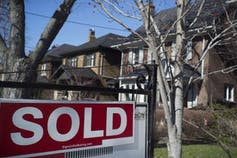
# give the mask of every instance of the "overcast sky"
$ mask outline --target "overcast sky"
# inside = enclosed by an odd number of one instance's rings
[[[111,20],[110,20],[103,15],[89,3],[91,0],[77,0],[68,19],[69,22],[66,22],[54,41],[52,45],[60,45],[66,43],[74,45],[79,45],[87,42],[87,40],[89,29],[93,28],[95,31],[96,37],[102,36],[108,33],[113,33],[126,36],[131,34],[125,30],[119,25]],[[41,33],[48,22],[50,18],[63,0],[25,0],[26,22],[26,52],[33,49],[35,47],[36,43],[39,39]],[[156,10],[159,10],[173,6],[174,6],[174,0],[161,0],[154,2],[156,5]],[[141,22],[133,20],[126,20],[126,23],[131,27],[135,29],[141,25]],[[159,2],[162,1],[162,3]]]

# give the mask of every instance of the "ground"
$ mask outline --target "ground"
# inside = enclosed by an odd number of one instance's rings
[[[227,156],[226,154],[219,146],[215,145],[187,145],[183,146],[183,158],[227,158]],[[165,148],[156,148],[155,151],[155,158],[167,158],[167,149]],[[237,158],[237,147],[231,147],[231,153],[233,158]]]

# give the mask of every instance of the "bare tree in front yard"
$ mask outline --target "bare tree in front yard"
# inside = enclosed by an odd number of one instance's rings
[[[4,74],[4,80],[7,81],[30,82],[35,82],[37,77],[37,72],[36,72],[38,64],[45,54],[59,31],[63,25],[70,13],[70,11],[75,1],[76,0],[64,0],[58,8],[54,13],[41,35],[37,44],[30,56],[26,56],[25,49],[25,19],[24,0],[0,0],[1,6],[0,10],[5,10],[9,14],[6,15],[8,20],[7,23],[10,27],[6,32],[0,32],[0,53],[2,58],[3,66],[3,71],[11,73]],[[27,98],[32,97],[32,91],[24,89],[13,89],[5,88],[3,91],[3,98]],[[1,27],[4,27],[2,22],[0,23]]]
[[[104,12],[107,16],[121,25],[145,43],[152,52],[153,57],[158,65],[157,75],[158,88],[160,93],[165,114],[165,117],[168,129],[168,141],[167,143],[169,158],[178,158],[182,157],[182,125],[184,102],[184,97],[186,90],[184,87],[184,65],[189,64],[185,59],[186,56],[185,51],[188,46],[188,41],[205,34],[204,46],[199,59],[193,66],[194,70],[198,70],[211,49],[218,45],[222,45],[225,42],[230,42],[236,35],[235,28],[236,30],[237,21],[229,14],[226,1],[218,0],[215,1],[211,0],[199,0],[195,1],[181,0],[176,0],[176,9],[172,8],[176,11],[175,19],[171,19],[171,21],[167,21],[168,24],[160,23],[160,21],[156,21],[156,14],[152,14],[152,4],[151,0],[147,1],[141,0],[134,0],[132,5],[126,7],[122,7],[121,3],[128,3],[128,1],[118,0],[93,0]],[[143,23],[143,28],[145,35],[131,28],[121,20],[121,16],[134,19],[141,19]],[[169,37],[175,38],[175,47],[172,54],[167,54],[165,44],[167,43]],[[219,5],[217,12],[221,10],[221,15],[207,15],[208,19],[202,18],[205,14],[209,14],[208,10],[216,9],[216,5]],[[136,13],[139,13],[139,17],[133,17],[138,14],[131,14],[131,8],[136,8]],[[169,83],[166,77],[167,72],[164,71],[164,67],[168,67],[168,71],[170,78]],[[161,29],[162,25],[170,26],[165,31]],[[191,84],[195,77],[190,77],[188,83]],[[211,1],[214,5],[205,5]],[[165,66],[162,61],[165,57],[166,61]],[[225,19],[224,21],[220,22],[220,18]]]

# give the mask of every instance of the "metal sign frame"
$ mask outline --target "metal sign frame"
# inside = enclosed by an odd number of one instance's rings
[[[23,99],[0,99],[1,114],[0,125],[1,132],[0,136],[1,140],[0,145],[1,150],[0,157],[27,157],[40,156],[68,152],[85,149],[106,147],[118,145],[124,145],[134,143],[135,103],[133,102],[106,102],[62,101],[31,100]]]
[[[147,110],[148,108],[147,114],[148,118],[147,123],[148,124],[147,128],[148,132],[147,135],[146,154],[146,158],[153,158],[154,156],[154,119],[156,106],[156,102],[157,80],[157,66],[154,62],[153,64],[145,65],[144,66],[148,74],[148,78],[143,74],[138,75],[136,80],[138,89],[132,89],[112,88],[108,88],[88,87],[84,86],[62,85],[57,84],[39,83],[24,83],[18,82],[4,81],[0,81],[0,87],[7,88],[30,88],[45,89],[62,90],[83,91],[103,91],[103,93],[124,93],[141,94],[148,95],[148,105]],[[143,84],[145,86],[140,86]]]

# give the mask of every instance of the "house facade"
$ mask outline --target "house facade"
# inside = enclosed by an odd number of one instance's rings
[[[112,34],[108,34],[96,39],[94,30],[90,30],[87,42],[79,46],[63,45],[56,47],[49,51],[48,55],[58,57],[63,66],[56,65],[56,69],[51,66],[52,72],[48,80],[58,83],[63,83],[71,85],[83,85],[92,86],[96,85],[100,87],[118,87],[128,89],[137,89],[136,80],[138,75],[148,75],[143,64],[151,64],[153,60],[153,53],[146,44],[138,39],[132,34],[127,37]],[[187,33],[188,37],[192,37],[186,43],[182,56],[184,64],[184,84],[186,91],[184,97],[185,106],[188,108],[194,108],[200,106],[205,106],[217,103],[232,105],[236,104],[237,98],[236,87],[237,89],[236,56],[235,45],[237,44],[234,40],[228,44],[221,44],[209,49],[207,55],[202,60],[203,53],[211,39],[210,35],[212,34],[214,29],[223,28],[226,21],[223,8],[219,0],[207,0],[203,7],[203,11],[195,25],[192,26]],[[107,96],[101,93],[93,94],[81,94],[81,92],[54,92],[54,99],[65,98],[72,100],[82,99],[81,96],[85,96],[84,98],[91,98],[95,100],[113,100],[128,101],[133,100],[139,102],[147,102],[147,96],[143,95],[129,94],[120,94],[117,96]],[[166,79],[169,82],[171,82],[171,73],[173,70],[172,62],[176,49],[174,30],[171,31],[164,45],[159,51],[165,52],[165,56],[161,56]],[[171,8],[158,12],[154,17],[162,33],[165,33],[176,19],[176,8]],[[197,11],[194,6],[194,10],[190,11],[186,18],[187,22],[192,22]],[[136,30],[140,35],[145,36],[143,25]],[[226,8],[234,13],[235,5],[231,4]],[[157,91],[157,104],[162,104],[160,97],[159,91]],[[46,65],[41,65],[41,70],[48,69]],[[190,77],[193,77],[193,82],[188,84]],[[229,14],[233,16],[228,18],[236,18],[235,14]],[[42,75],[49,76],[45,72],[42,71]],[[87,72],[83,72],[84,68]],[[200,67],[196,68],[197,64]],[[82,72],[87,76],[82,75]]]
[[[110,33],[99,38],[95,38],[95,34],[94,30],[90,30],[87,42],[79,46],[73,46],[65,44],[54,48],[48,52],[48,56],[56,56],[61,58],[62,65],[58,67],[50,77],[50,81],[57,83],[72,85],[77,85],[103,87],[118,87],[118,80],[120,69],[121,53],[118,49],[112,48],[110,46],[126,39],[125,37],[113,34]],[[86,94],[82,94],[82,92],[70,92],[54,91],[54,99],[63,99],[76,100],[81,99],[104,100],[117,100],[117,95],[105,94],[102,92],[94,94],[87,92]],[[42,67],[45,65],[41,65]]]
[[[200,106],[206,106],[218,103],[230,105],[236,105],[237,97],[236,89],[237,87],[236,58],[237,54],[234,48],[236,41],[232,41],[230,45],[222,44],[218,45],[209,50],[207,54],[203,60],[201,60],[203,53],[211,39],[210,35],[216,27],[223,26],[225,15],[221,1],[208,0],[204,5],[203,12],[200,16],[197,23],[187,32],[189,37],[193,37],[188,40],[182,55],[184,63],[184,82],[185,90],[187,87],[187,93],[184,94],[185,106],[188,108],[192,108]],[[132,89],[136,89],[136,78],[139,73],[144,73],[144,68],[141,67],[142,64],[149,64],[152,59],[152,52],[148,50],[146,45],[137,39],[136,39],[134,35],[130,35],[130,40],[118,45],[113,46],[118,47],[122,50],[122,57],[121,62],[122,64],[120,72],[120,87],[123,87]],[[175,36],[171,34],[175,31],[173,29],[167,39],[164,48],[158,51],[164,51],[167,56],[162,59],[166,80],[169,82],[171,76],[169,72],[173,71],[172,62],[173,55],[175,51]],[[162,32],[160,33],[165,33],[169,28],[168,24],[172,24],[176,17],[176,8],[170,8],[157,13],[154,18]],[[146,102],[146,98],[138,96],[121,94],[120,93],[119,100],[134,100],[140,102]],[[187,15],[186,20],[192,22],[196,11],[194,10]],[[141,35],[145,35],[144,28],[142,26],[135,31]],[[159,90],[157,96],[158,100],[158,104],[162,104],[162,101],[159,96]],[[194,78],[193,82],[190,84],[187,83],[191,76]],[[233,4],[227,7],[228,9],[233,11]],[[200,65],[197,70],[196,67],[197,65]],[[214,26],[214,21],[216,22]]]

